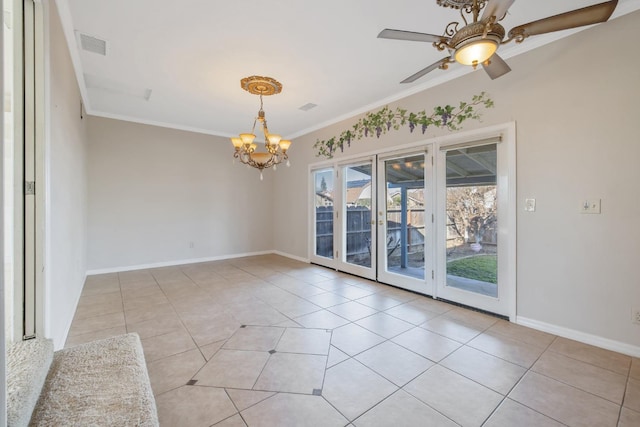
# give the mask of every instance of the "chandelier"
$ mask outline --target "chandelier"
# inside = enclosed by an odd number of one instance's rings
[[[234,159],[238,159],[242,163],[260,170],[260,179],[263,179],[262,170],[272,167],[275,171],[277,165],[286,159],[288,167],[290,164],[288,158],[287,151],[291,145],[291,141],[282,139],[280,135],[271,133],[268,128],[267,122],[263,108],[263,97],[280,93],[282,89],[282,84],[271,77],[254,76],[241,79],[241,87],[245,90],[252,94],[260,96],[260,107],[258,114],[254,121],[251,133],[242,133],[237,137],[232,137],[231,141],[234,147]],[[260,123],[264,136],[264,141],[265,151],[256,151],[257,144],[253,142],[256,137],[255,132],[256,123]]]

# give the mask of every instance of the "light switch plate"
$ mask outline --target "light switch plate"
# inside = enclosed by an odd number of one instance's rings
[[[601,199],[586,199],[581,202],[580,208],[580,212],[584,214],[601,214]]]
[[[536,208],[536,199],[534,198],[529,198],[525,199],[525,211],[528,212],[535,212]]]

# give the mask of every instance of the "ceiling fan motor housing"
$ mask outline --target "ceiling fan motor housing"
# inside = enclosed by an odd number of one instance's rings
[[[480,21],[478,22],[472,23],[464,27],[454,34],[448,44],[457,50],[470,43],[475,42],[483,38],[484,33],[488,22]],[[490,26],[485,39],[494,40],[498,46],[501,43],[505,36],[506,32],[503,26],[498,23],[492,23]]]
[[[478,64],[486,62],[495,52],[505,36],[505,29],[500,24],[483,21],[479,21],[465,26],[454,35],[449,42],[455,53],[455,57],[456,61],[465,65],[471,65],[475,68]]]

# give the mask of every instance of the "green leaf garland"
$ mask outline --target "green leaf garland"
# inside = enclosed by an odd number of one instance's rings
[[[374,135],[378,138],[392,129],[397,130],[407,125],[412,133],[418,125],[424,134],[429,127],[446,128],[451,131],[462,129],[462,122],[471,119],[480,120],[479,108],[491,108],[495,105],[485,92],[473,96],[470,102],[460,101],[458,108],[450,105],[434,107],[433,112],[428,115],[425,110],[413,113],[399,107],[394,110],[386,106],[376,112],[368,112],[353,125],[351,129],[345,130],[339,135],[326,140],[317,140],[313,147],[317,150],[316,157],[332,158],[336,150],[344,151],[345,145],[350,146],[351,142]]]

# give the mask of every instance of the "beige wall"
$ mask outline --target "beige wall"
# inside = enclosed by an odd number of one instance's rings
[[[273,171],[264,171],[264,181],[260,181],[258,171],[232,162],[233,149],[228,139],[224,138],[96,117],[89,119],[89,237],[88,270],[120,269],[152,264],[187,262],[193,260],[272,250],[273,204]]]
[[[634,52],[640,13],[637,12],[509,60],[513,72],[492,82],[481,70],[395,103],[412,111],[466,99],[484,89],[496,101],[496,108],[485,112],[483,123],[470,123],[465,130],[513,121],[517,122],[517,308],[519,318],[571,331],[574,337],[585,334],[625,344],[634,352],[640,345],[640,326],[631,324],[631,307],[640,308],[640,290],[635,265],[640,249],[640,199],[636,197],[640,173],[637,163],[640,158],[638,107],[640,58],[627,53]],[[269,171],[261,183],[256,172],[231,163],[231,147],[227,139],[95,117],[88,118],[89,148],[86,152],[84,126],[77,115],[79,96],[57,20],[52,19],[52,123],[51,156],[52,260],[52,291],[48,304],[52,335],[57,337],[70,322],[79,288],[80,271],[125,268],[149,264],[168,263],[272,250],[306,258],[308,245],[308,166],[317,161],[312,146],[316,139],[334,136],[354,122],[349,120],[296,139],[291,151],[292,167]],[[409,134],[408,130],[354,143],[345,156],[437,137],[447,131]],[[602,198],[602,215],[580,215],[577,211],[582,198]],[[537,198],[537,212],[524,213],[524,198]],[[88,249],[84,240],[85,208],[88,212]]]
[[[49,65],[50,69],[49,90],[49,128],[45,151],[48,159],[46,169],[47,192],[46,196],[48,249],[46,256],[45,334],[54,340],[54,345],[59,349],[64,343],[84,282],[87,269],[86,255],[87,249],[87,142],[86,119],[80,119],[80,94],[68,50],[54,2],[49,2]]]
[[[631,323],[631,307],[640,308],[640,290],[637,265],[640,252],[640,199],[638,195],[640,148],[638,136],[640,132],[640,57],[635,55],[640,13],[636,12],[509,60],[513,72],[492,82],[481,70],[392,104],[414,111],[467,99],[481,91],[488,91],[497,108],[485,112],[482,123],[469,123],[465,130],[514,121],[517,125],[517,314],[524,320],[532,320],[557,329],[568,328],[576,337],[581,333],[616,341],[631,346],[631,351],[640,351],[640,326]],[[308,186],[308,165],[321,159],[314,157],[312,146],[315,141],[336,135],[353,124],[352,119],[295,139],[291,152],[292,168],[278,171],[275,179],[274,216],[287,220],[275,222],[274,249],[300,257],[307,257]],[[358,141],[345,151],[344,156],[432,138],[447,131],[428,131],[426,135],[401,130],[376,139]],[[602,215],[580,215],[578,211],[581,198],[602,198]],[[524,198],[537,198],[537,212],[524,213]]]

